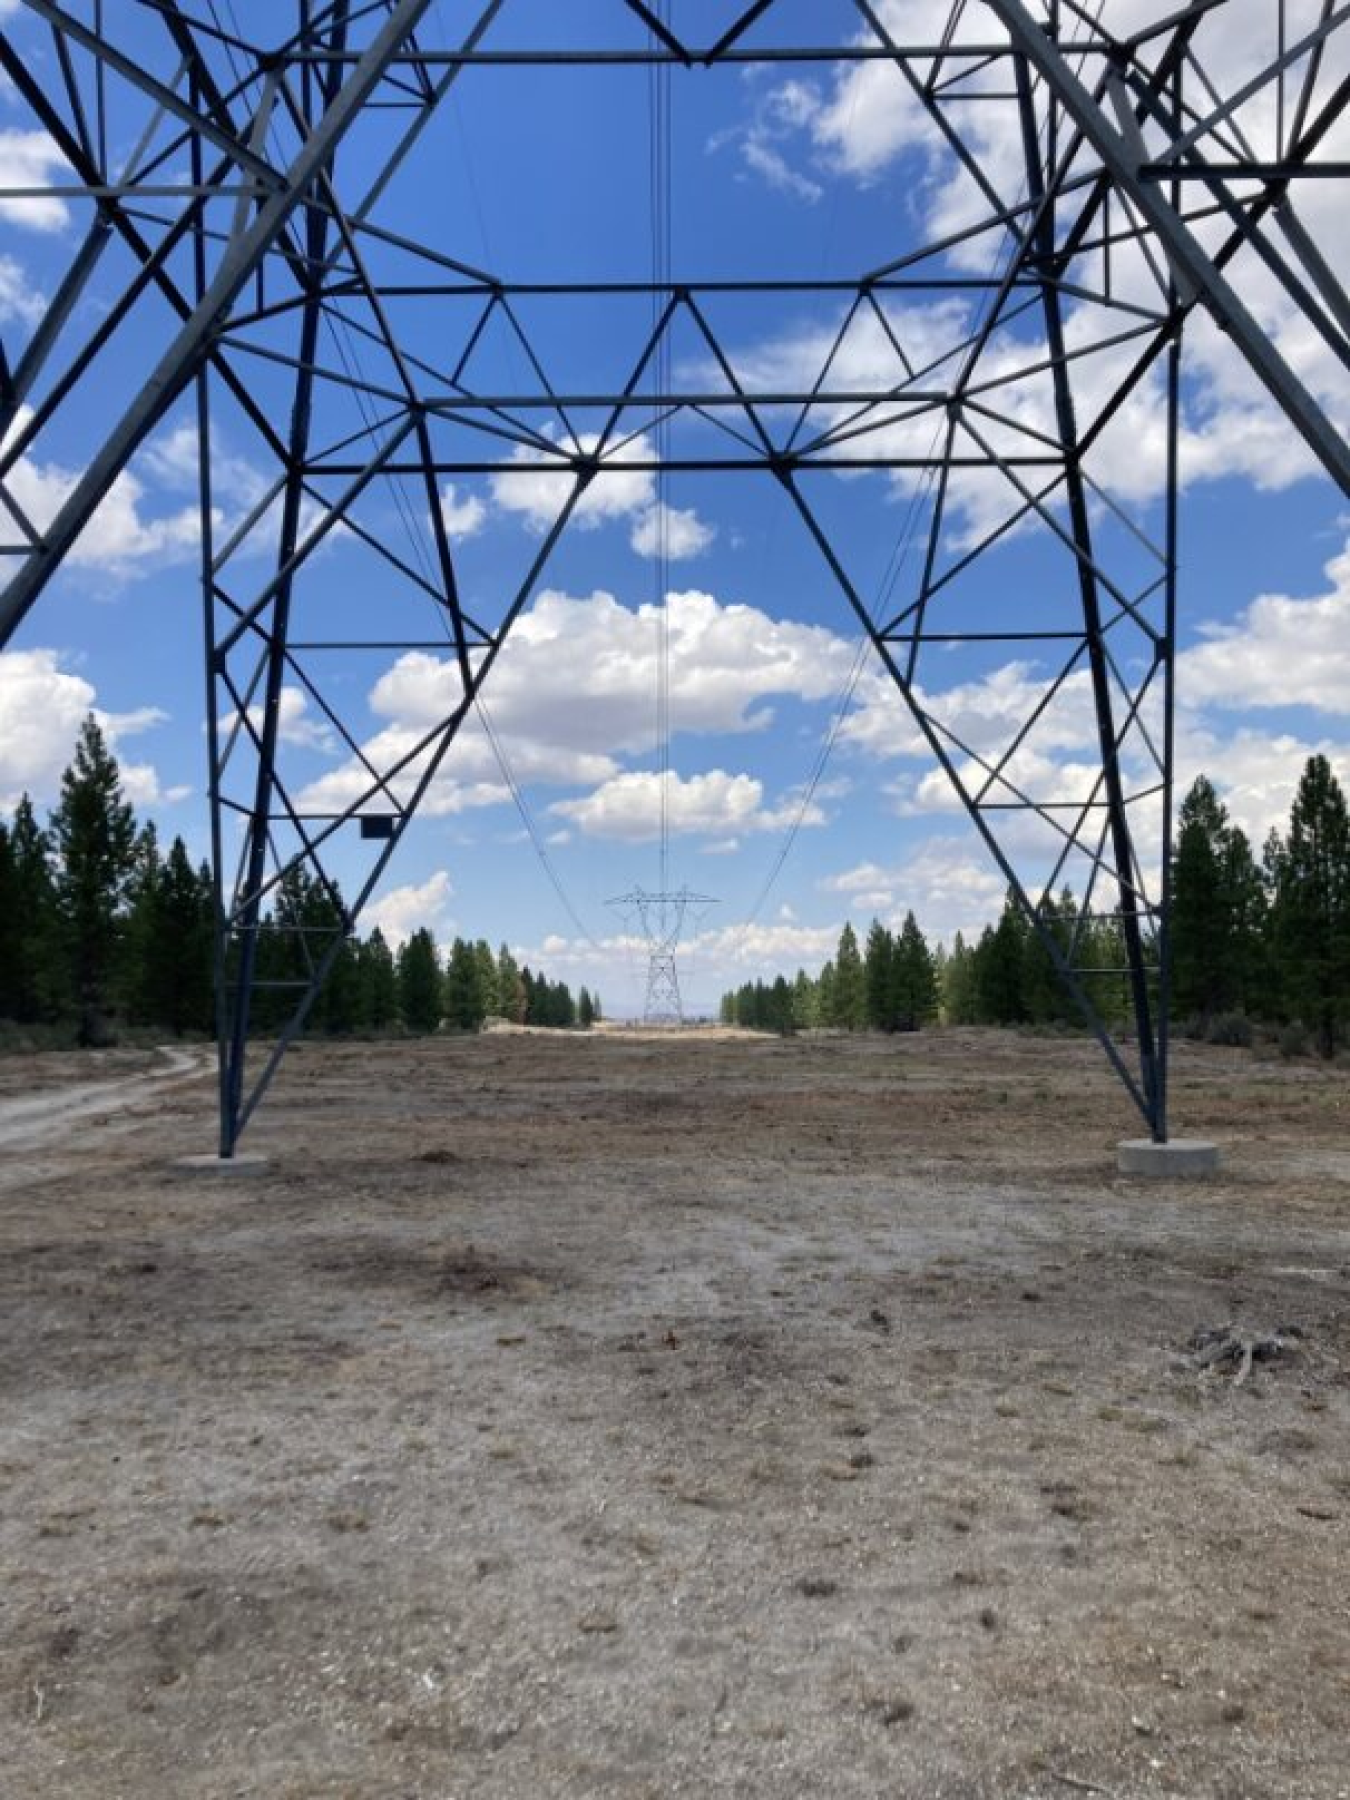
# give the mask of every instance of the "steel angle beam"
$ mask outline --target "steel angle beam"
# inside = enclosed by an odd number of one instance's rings
[[[392,60],[430,8],[433,0],[394,0],[387,20],[363,53],[285,173],[283,184],[259,205],[256,219],[226,251],[213,279],[134,400],[111,431],[37,545],[27,555],[0,599],[0,646],[8,642],[133,455],[202,366],[218,326],[278,238],[384,76]]]
[[[1061,48],[1035,19],[1022,0],[984,0],[1004,25],[1015,47],[1034,68],[1100,159],[1110,177],[1155,235],[1183,292],[1192,292],[1224,331],[1340,488],[1350,495],[1350,445],[1290,366],[1168,198],[1165,186],[1143,173],[1149,162],[1141,138],[1116,124],[1071,67]]]

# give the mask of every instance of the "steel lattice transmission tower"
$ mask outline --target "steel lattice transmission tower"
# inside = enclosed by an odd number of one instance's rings
[[[69,254],[41,318],[6,325],[0,367],[0,642],[8,642],[64,565],[89,565],[91,521],[128,499],[156,431],[195,448],[209,771],[217,884],[222,1151],[229,1155],[418,810],[443,798],[448,756],[562,536],[616,472],[761,482],[777,494],[808,562],[859,622],[898,698],[896,748],[927,754],[1018,900],[1155,1138],[1167,1135],[1167,933],[1180,490],[1194,344],[1222,342],[1310,461],[1350,494],[1344,383],[1350,358],[1345,242],[1350,13],[1317,0],[824,0],[671,0],[664,18],[636,0],[572,10],[528,0],[235,0],[222,8],[172,0],[25,0],[0,31],[11,104],[50,152],[4,205],[56,208]],[[810,279],[794,264],[674,268],[658,282],[629,279],[575,240],[552,278],[482,266],[437,198],[458,152],[450,106],[479,82],[526,125],[545,91],[566,97],[592,76],[643,78],[655,66],[679,84],[738,82],[745,69],[883,84],[883,117],[917,157],[916,186],[943,201],[927,238],[881,207],[859,266]],[[450,483],[541,481],[555,505],[516,580],[466,596]],[[874,596],[856,535],[835,518],[840,476],[878,474],[915,511],[917,571]],[[407,729],[376,730],[351,695],[384,691],[414,666],[431,698]],[[778,329],[795,308],[812,322],[793,358],[758,355],[750,320]],[[1014,659],[1019,681],[972,712],[969,698],[997,659]],[[301,705],[332,749],[324,774],[294,721]],[[1125,1043],[1110,1026],[1121,993],[1133,1028]],[[1080,899],[1073,919],[1053,907],[1066,882]],[[568,134],[540,145],[541,169]]]
[[[643,1018],[645,1024],[667,1026],[684,1024],[684,1014],[676,959],[689,908],[715,905],[712,897],[698,894],[685,887],[669,892],[650,892],[638,887],[608,903],[635,918],[647,948],[648,968]]]

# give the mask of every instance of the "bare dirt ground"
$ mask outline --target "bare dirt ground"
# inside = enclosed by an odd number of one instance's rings
[[[1125,1182],[1114,1175],[1112,1145],[1136,1127],[1095,1052],[1076,1044],[957,1032],[886,1042],[516,1037],[300,1050],[251,1137],[276,1160],[261,1178],[186,1177],[169,1159],[210,1147],[211,1081],[153,1057],[34,1059],[28,1092],[129,1081],[10,1141],[0,1170],[0,1793],[8,1800],[479,1800],[1051,1796],[1325,1797],[1350,1795],[1350,1156],[1346,1072],[1181,1046],[1175,1073],[1176,1128],[1223,1141],[1228,1170],[1206,1186]],[[1196,1369],[1191,1333],[1228,1321],[1302,1331],[1290,1353],[1249,1372]],[[0,1123],[29,1097],[12,1061],[0,1076]]]

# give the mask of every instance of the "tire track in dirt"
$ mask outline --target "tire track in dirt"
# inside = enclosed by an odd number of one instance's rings
[[[55,1088],[32,1095],[0,1100],[0,1151],[4,1152],[4,1167],[0,1175],[0,1186],[11,1186],[31,1177],[35,1170],[22,1159],[34,1153],[70,1147],[73,1129],[89,1121],[128,1112],[159,1094],[200,1077],[211,1067],[212,1051],[160,1045],[157,1052],[165,1060],[161,1067],[136,1075]]]

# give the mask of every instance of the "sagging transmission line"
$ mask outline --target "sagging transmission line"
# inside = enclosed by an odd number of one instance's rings
[[[670,518],[668,465],[670,450],[671,345],[663,314],[672,271],[672,173],[671,70],[668,62],[654,62],[649,71],[649,153],[652,353],[650,363],[656,409],[652,427],[658,466],[653,485],[652,594],[656,640],[654,760],[658,816],[658,883],[655,892],[638,887],[609,902],[632,919],[647,945],[648,960],[643,1019],[646,1024],[676,1027],[685,1021],[676,958],[690,908],[715,905],[713,898],[670,886],[671,770]],[[657,25],[667,27],[668,0],[659,0],[654,9]],[[652,26],[648,36],[654,50],[661,34]]]

